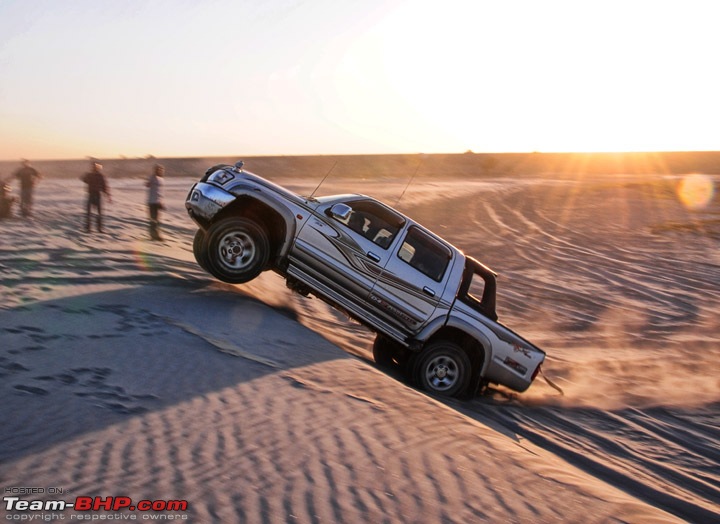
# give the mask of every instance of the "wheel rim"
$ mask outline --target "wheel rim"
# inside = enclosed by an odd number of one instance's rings
[[[246,268],[252,264],[256,256],[257,248],[255,241],[252,236],[243,231],[235,231],[223,235],[218,244],[218,250],[219,258],[226,267],[235,270],[241,270]]]
[[[430,360],[425,368],[425,377],[428,384],[436,391],[447,391],[457,383],[460,373],[459,365],[455,360],[447,356],[439,355]]]

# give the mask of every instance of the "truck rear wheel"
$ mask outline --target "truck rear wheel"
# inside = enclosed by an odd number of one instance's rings
[[[418,355],[414,359],[412,376],[418,386],[430,393],[442,396],[453,397],[461,396],[468,388],[471,378],[471,362],[465,351],[457,344],[450,341],[440,340],[431,343]]]
[[[257,277],[264,270],[269,258],[269,242],[264,229],[254,221],[248,218],[232,217],[216,223],[207,231],[207,238],[206,247],[208,271],[219,280],[229,283],[245,283]]]

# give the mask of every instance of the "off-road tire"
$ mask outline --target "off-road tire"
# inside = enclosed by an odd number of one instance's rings
[[[200,228],[196,232],[193,239],[193,253],[196,260],[202,269],[209,272],[207,256],[207,249],[206,245],[207,235],[204,229]]]
[[[467,390],[471,380],[472,368],[470,359],[465,351],[457,344],[450,341],[440,340],[429,344],[413,360],[412,378],[418,387],[434,395],[449,397],[458,397],[463,395]]]
[[[238,284],[247,282],[258,276],[266,267],[269,257],[270,246],[267,235],[263,227],[251,219],[239,217],[231,217],[223,220],[212,225],[207,232],[206,248],[208,272],[223,282]]]

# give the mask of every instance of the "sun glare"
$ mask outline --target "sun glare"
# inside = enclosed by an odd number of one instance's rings
[[[678,185],[677,190],[678,196],[683,204],[689,209],[694,210],[704,209],[712,201],[714,193],[714,186],[713,181],[709,176],[702,174],[694,174],[683,177]]]
[[[542,3],[524,3],[521,12],[503,3],[470,2],[455,3],[451,18],[438,18],[437,10],[418,7],[424,3],[406,2],[389,12],[354,50],[365,55],[361,62],[378,64],[370,80],[375,86],[385,84],[398,102],[387,114],[397,122],[407,121],[406,134],[426,134],[427,141],[442,141],[476,151],[623,151],[716,150],[706,101],[717,84],[700,63],[702,53],[712,42],[697,27],[679,23],[673,18],[682,14],[668,8],[649,9],[649,4],[622,5],[623,17],[617,17],[618,5],[590,8],[573,3],[562,3],[562,17],[553,16]],[[688,45],[699,54],[683,53]],[[358,99],[359,106],[372,102]]]

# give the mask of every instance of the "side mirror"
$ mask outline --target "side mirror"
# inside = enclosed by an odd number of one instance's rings
[[[352,208],[344,203],[339,203],[334,205],[329,209],[326,212],[328,215],[340,221],[345,222],[349,219],[350,215],[352,212]]]

